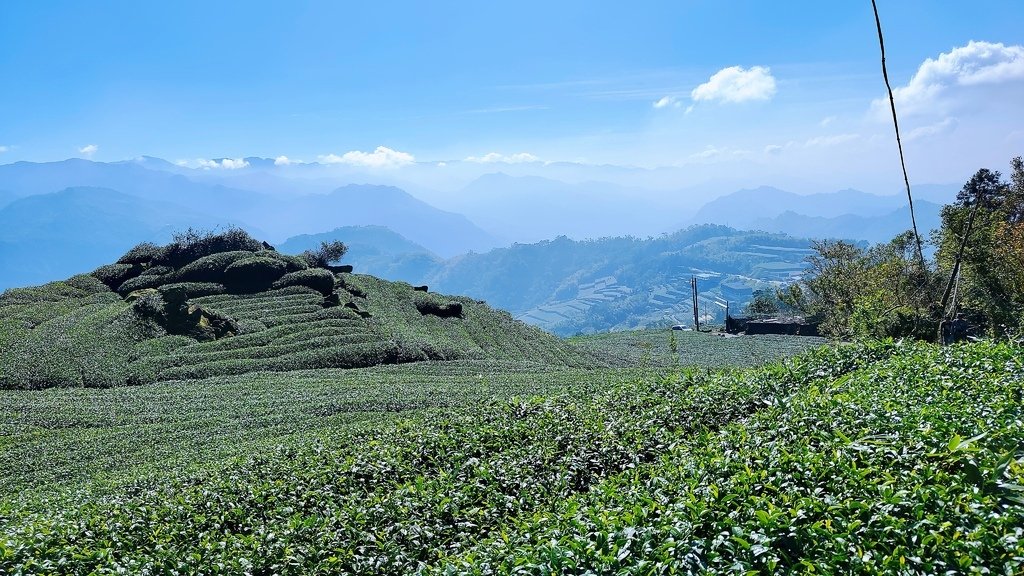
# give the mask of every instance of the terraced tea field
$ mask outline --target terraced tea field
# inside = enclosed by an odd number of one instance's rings
[[[824,572],[870,574],[1019,573],[1024,565],[1024,433],[1020,409],[1024,356],[1018,346],[983,343],[946,348],[885,342],[818,349],[781,364],[723,373],[691,368],[658,373],[525,369],[513,364],[425,363],[352,370],[262,374],[104,390],[63,389],[3,392],[4,420],[17,423],[3,432],[5,464],[16,464],[0,499],[0,574],[202,573],[207,574],[619,574]],[[45,470],[50,462],[61,468],[65,484]],[[77,454],[92,441],[93,453]],[[238,450],[218,451],[230,441]]]
[[[88,275],[40,287],[6,292],[0,300],[0,388],[103,387],[234,375],[260,371],[287,371],[320,368],[347,368],[431,360],[478,360],[517,361],[566,367],[592,367],[602,364],[589,355],[540,330],[515,321],[509,314],[468,298],[446,296],[414,290],[412,286],[356,274],[339,274],[333,302],[317,291],[301,285],[245,294],[211,294],[188,298],[183,305],[216,318],[229,318],[237,327],[237,335],[198,341],[191,336],[167,333],[139,318],[138,303],[128,302]],[[444,315],[446,309],[458,310],[458,314]]]
[[[568,338],[568,342],[616,366],[645,366],[649,367],[694,366],[711,369],[758,366],[766,363],[779,361],[825,344],[824,338],[777,335],[733,335],[687,331],[674,331],[667,329],[650,329],[648,330],[613,332]]]
[[[37,490],[45,494],[59,486],[98,489],[108,484],[171,471],[207,469],[223,461],[265,452],[278,444],[306,444],[319,439],[392,425],[392,421],[427,411],[451,411],[510,398],[555,395],[570,391],[586,397],[620,380],[639,377],[640,371],[606,370],[591,371],[560,369],[534,364],[462,361],[406,364],[360,369],[307,370],[283,373],[265,372],[195,381],[174,381],[140,386],[103,389],[58,388],[39,391],[0,390],[0,494]]]
[[[812,572],[886,574],[986,573],[1019,574],[1024,568],[1024,432],[1021,416],[1024,353],[1018,344],[981,343],[944,348],[910,343],[876,342],[823,346],[820,339],[775,336],[735,337],[666,330],[606,334],[561,340],[476,301],[307,264],[236,234],[161,248],[145,244],[91,275],[0,295],[0,556],[0,574],[627,574]],[[209,248],[231,241],[246,249],[209,253]]]

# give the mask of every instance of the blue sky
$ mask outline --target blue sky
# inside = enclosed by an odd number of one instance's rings
[[[693,173],[740,172],[765,181],[802,176],[838,186],[870,169],[890,176],[894,167],[891,128],[872,102],[884,94],[870,1],[674,1],[662,2],[49,2],[6,2],[0,11],[0,163],[78,156],[107,161],[149,155],[195,163],[201,159],[285,156],[291,160],[368,162],[372,167],[394,167],[409,161],[557,161],[642,166],[693,166]],[[949,181],[984,164],[999,169],[1024,148],[1024,19],[1020,1],[880,0],[892,82],[902,88],[912,168],[923,181]],[[910,80],[923,69],[918,86]]]

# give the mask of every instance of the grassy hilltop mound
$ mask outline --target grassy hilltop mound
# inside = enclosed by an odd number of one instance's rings
[[[316,267],[302,257],[284,255],[238,230],[216,235],[186,235],[168,246],[138,245],[113,264],[102,266],[94,272],[38,287],[9,290],[0,295],[0,388],[42,388],[62,386],[115,386],[266,371],[284,371],[315,368],[347,368],[429,360],[487,359],[571,366],[592,365],[593,357],[480,302],[469,298],[442,296],[409,285],[351,273],[343,267]]]

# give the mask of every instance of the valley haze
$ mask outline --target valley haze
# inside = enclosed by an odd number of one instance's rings
[[[332,165],[284,163],[265,158],[219,159],[218,168],[182,166],[150,156],[115,163],[75,159],[47,163],[19,162],[0,166],[0,261],[4,270],[0,289],[39,284],[86,272],[112,261],[139,242],[164,243],[185,229],[213,230],[239,226],[293,254],[317,247],[318,242],[340,240],[352,248],[345,261],[364,273],[479,298],[512,312],[517,318],[559,334],[629,329],[680,323],[689,315],[688,277],[701,278],[700,305],[708,320],[724,320],[723,301],[740,310],[757,290],[778,288],[800,277],[812,238],[842,238],[862,242],[884,242],[905,230],[909,218],[902,194],[876,195],[850,189],[802,195],[764,186],[725,193],[716,187],[682,189],[672,192],[595,180],[572,183],[549,177],[560,169],[537,163],[536,170],[549,176],[484,172],[456,190],[412,193],[397,186],[398,180],[349,173]],[[952,201],[958,185],[930,185],[917,187],[917,216],[924,231],[938,226],[939,205]],[[423,199],[444,203],[444,210]],[[353,183],[355,177],[376,183]]]

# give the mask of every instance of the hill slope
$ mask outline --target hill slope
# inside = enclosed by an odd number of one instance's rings
[[[372,225],[385,226],[445,257],[449,257],[470,250],[486,250],[499,244],[492,236],[459,214],[438,209],[393,186],[363,185],[351,184],[338,188],[329,194],[310,194],[293,199],[279,207],[279,213],[272,218],[281,223],[302,222],[303,230],[331,230],[339,226]],[[275,231],[285,231],[287,227],[279,224]],[[270,229],[275,225],[268,221],[263,225]],[[293,225],[288,233],[295,233]]]
[[[328,232],[317,234],[306,234],[293,237],[278,245],[277,249],[286,254],[298,254],[306,250],[315,249],[323,242],[342,241],[348,248],[345,257],[345,262],[353,265],[356,269],[381,278],[419,282],[444,262],[426,248],[383,226],[345,226]]]
[[[737,311],[751,298],[753,290],[783,285],[805,269],[805,257],[810,254],[809,241],[779,234],[744,232],[721,226],[694,226],[672,234],[643,240],[635,238],[607,238],[591,241],[574,241],[564,237],[529,245],[516,245],[482,254],[471,254],[448,261],[422,281],[443,291],[470,295],[512,312],[517,318],[564,336],[613,329],[631,329],[674,324],[692,317],[690,277],[697,276],[702,313],[723,318],[723,311],[715,302],[729,300]]]
[[[1021,573],[1024,547],[1019,536],[1024,518],[1019,382],[1023,368],[1019,346],[984,343],[942,348],[910,343],[883,342],[823,348],[786,363],[749,371],[712,374],[697,369],[661,378],[628,379],[589,393],[570,388],[546,397],[516,398],[436,411],[355,434],[328,436],[266,450],[201,471],[142,478],[103,497],[83,501],[74,489],[31,501],[14,490],[2,497],[0,573],[52,573],[51,565],[69,573],[146,572],[301,574],[628,574],[809,573],[874,574]]]
[[[125,255],[118,263],[99,268],[93,273],[34,288],[9,290],[0,295],[0,388],[41,388],[59,386],[111,386],[265,371],[284,371],[314,368],[344,368],[429,360],[484,359],[580,366],[594,363],[592,357],[542,331],[514,320],[511,316],[470,298],[446,296],[415,290],[411,285],[384,281],[370,276],[308,268],[304,261],[268,250],[242,232],[235,235],[207,237],[161,247],[143,244]]]

